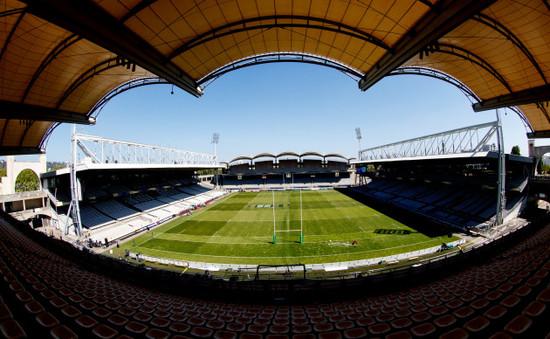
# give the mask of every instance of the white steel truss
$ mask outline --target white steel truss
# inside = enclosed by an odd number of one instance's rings
[[[176,149],[115,140],[81,134],[76,134],[74,137],[79,150],[85,158],[89,158],[93,163],[102,164],[141,164],[164,165],[201,166],[218,166],[216,155],[200,153]]]
[[[496,132],[498,127],[498,121],[487,123],[461,128],[439,133],[398,142],[372,148],[361,150],[358,161],[367,161],[416,157],[480,152],[489,149],[484,149],[484,146],[489,144],[490,140]],[[490,150],[495,147],[490,145]]]

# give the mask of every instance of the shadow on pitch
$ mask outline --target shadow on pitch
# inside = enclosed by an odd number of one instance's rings
[[[384,201],[380,200],[361,194],[350,189],[336,189],[340,192],[351,198],[376,210],[411,228],[415,231],[410,233],[421,233],[431,238],[435,237],[444,236],[452,237],[452,230],[450,226],[428,217],[400,207],[396,206]]]

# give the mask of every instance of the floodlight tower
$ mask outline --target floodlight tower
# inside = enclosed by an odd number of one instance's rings
[[[356,159],[360,160],[361,156],[361,141],[362,137],[361,130],[358,126],[355,130],[356,134],[356,137],[358,141],[359,150],[358,153],[358,158]]]
[[[218,164],[217,153],[216,154],[217,149],[217,145],[219,142],[219,132],[218,134],[217,132],[213,134],[212,141],[211,143],[214,144],[214,157],[216,165]],[[216,186],[216,190],[218,187],[218,168],[216,168],[215,171],[215,176]]]

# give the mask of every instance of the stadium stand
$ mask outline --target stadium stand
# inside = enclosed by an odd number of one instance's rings
[[[102,244],[106,238],[111,242],[123,239],[138,232],[150,229],[174,217],[188,212],[226,194],[223,190],[215,190],[213,186],[206,183],[199,183],[192,170],[186,169],[160,169],[152,170],[144,168],[130,170],[126,169],[114,170],[110,169],[78,171],[78,177],[82,186],[83,196],[79,204],[82,224],[95,244]],[[49,192],[48,196],[52,204],[52,210],[56,214],[59,226],[72,225],[72,221],[68,224],[66,215],[69,209],[70,179],[67,171],[54,172],[45,176],[45,186]]]
[[[81,209],[81,220],[83,225],[88,228],[96,227],[104,224],[109,223],[114,221],[113,219],[97,210],[90,206],[90,207],[83,205]]]
[[[313,296],[312,300],[301,302],[299,298],[267,302],[277,288],[282,296],[285,284],[280,282],[263,285],[259,282],[250,283],[243,289],[236,283],[186,277],[128,265],[122,261],[91,254],[34,231],[8,215],[2,214],[0,221],[0,263],[2,294],[0,305],[0,331],[6,338],[39,337],[67,338],[88,337],[110,338],[120,336],[151,338],[165,338],[178,335],[197,337],[235,338],[255,334],[250,337],[289,338],[312,334],[324,338],[350,338],[373,336],[408,338],[426,336],[446,338],[489,337],[539,337],[547,334],[550,297],[550,228],[545,217],[540,228],[536,223],[479,249],[480,253],[464,253],[464,258],[470,258],[457,266],[457,258],[424,270],[440,274],[407,276],[407,281],[394,274],[387,277],[377,277],[379,283],[361,278],[345,281],[329,281],[285,289],[296,294]],[[318,293],[322,284],[342,293]],[[216,301],[201,297],[209,293]],[[264,296],[258,302],[252,302],[259,294]],[[231,289],[235,294],[228,295],[224,289]],[[314,293],[306,293],[309,287]]]
[[[87,199],[96,199],[105,198],[110,196],[110,194],[108,193],[103,189],[99,187],[89,187],[91,188],[87,188],[84,192],[84,198]]]
[[[255,165],[255,172],[258,173],[273,173],[274,171],[274,165],[273,161],[262,161],[260,162],[256,162]]]
[[[460,187],[423,183],[425,182],[415,183],[397,184],[393,181],[380,180],[373,184],[366,185],[354,190],[383,201],[412,210],[424,215],[430,216],[435,219],[442,220],[457,227],[478,226],[488,221],[495,214],[496,198],[494,191],[478,191]],[[508,202],[509,209],[517,202],[515,199]]]
[[[127,207],[115,200],[108,200],[99,202],[92,205],[92,207],[96,209],[102,213],[108,215],[113,219],[117,219],[119,220],[127,218],[136,215],[138,212],[135,210]]]
[[[399,161],[383,164],[374,171],[374,164],[369,174],[369,184],[353,188],[354,191],[385,204],[402,208],[461,229],[472,227],[479,227],[483,228],[492,223],[496,210],[497,200],[495,165],[491,159],[473,159],[461,160],[446,159],[421,162]],[[517,157],[507,162],[508,171],[506,189],[506,212],[512,216],[516,216],[526,203],[527,199],[526,189],[530,171],[525,169],[529,164],[519,161]]]
[[[136,186],[145,187],[138,191],[128,191],[128,186],[118,185],[109,185],[104,188],[92,187],[91,191],[97,193],[102,192],[103,198],[99,199],[95,196],[86,198],[80,204],[81,223],[87,230],[88,237],[94,241],[90,244],[103,245],[106,238],[110,243],[121,240],[138,232],[150,229],[158,225],[160,221],[165,221],[182,214],[186,213],[226,194],[225,191],[215,190],[198,184],[189,178],[184,178],[176,180],[171,180],[168,185],[156,183],[147,179],[148,186],[141,182],[135,182]],[[58,215],[58,223],[63,226],[67,224],[72,226],[72,221],[67,222],[67,214],[68,205],[57,199],[51,193],[50,198],[57,207]],[[59,192],[65,187],[60,187],[59,191],[55,191],[59,197]]]
[[[128,197],[123,198],[122,201],[126,204],[132,206],[132,207],[141,211],[158,208],[164,204],[162,202],[155,199],[147,194],[139,194]]]
[[[225,189],[232,190],[291,189],[305,189],[328,188],[349,186],[354,183],[351,177],[350,165],[347,159],[337,154],[331,154],[326,156],[313,152],[308,152],[301,155],[289,151],[278,155],[273,155],[274,160],[260,161],[254,159],[262,157],[239,157],[229,162],[228,167],[224,172],[220,180]],[[328,156],[344,159],[340,161],[326,160]],[[251,162],[243,164],[245,160]],[[318,159],[310,159],[314,156]]]
[[[158,225],[158,221],[165,220],[192,210],[224,195],[224,191],[213,190],[196,184],[191,184],[187,186],[180,186],[176,188],[168,188],[157,191],[148,191],[129,195],[125,194],[120,198],[113,197],[97,202],[87,202],[80,205],[82,224],[91,231],[90,237],[101,242],[106,238],[113,242],[134,234],[141,230],[147,230]]]
[[[279,169],[284,172],[289,173],[294,173],[298,172],[298,164],[296,160],[279,160]]]
[[[224,188],[230,190],[236,190],[240,189],[249,190],[274,189],[278,188],[293,189],[328,188],[350,186],[354,183],[349,173],[340,173],[340,177],[336,177],[333,173],[327,174],[323,173],[319,174],[307,173],[294,174],[289,178],[283,178],[282,175],[265,175],[264,179],[262,175],[250,175],[242,176],[240,180],[234,176],[223,176],[221,182]]]

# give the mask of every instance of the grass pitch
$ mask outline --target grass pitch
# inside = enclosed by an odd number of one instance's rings
[[[308,264],[347,261],[379,257],[418,250],[459,239],[445,236],[429,237],[335,190],[322,191],[303,191],[300,205],[300,191],[275,192],[275,228],[277,232],[277,244],[273,244],[274,221],[272,192],[246,192],[234,193],[187,217],[182,217],[122,245],[119,251],[123,253],[125,249],[153,256],[190,261],[239,264],[266,264],[270,265],[303,263]],[[303,221],[304,244],[300,244],[300,225]],[[352,246],[353,240],[358,240],[358,246]]]

